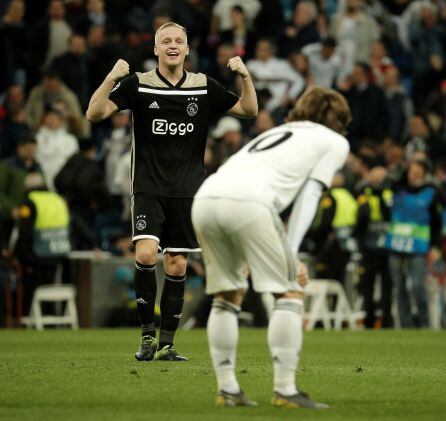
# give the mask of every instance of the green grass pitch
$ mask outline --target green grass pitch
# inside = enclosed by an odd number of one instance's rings
[[[259,402],[258,408],[217,408],[213,406],[215,385],[207,348],[206,335],[204,330],[178,332],[177,349],[192,359],[189,363],[139,363],[132,356],[137,346],[138,334],[136,329],[117,330],[82,330],[75,332],[65,330],[29,331],[0,331],[0,420],[171,420],[243,420],[316,419],[335,420],[446,419],[446,332],[414,331],[327,332],[317,331],[305,334],[304,347],[297,377],[302,389],[307,391],[315,398],[332,405],[331,409],[323,411],[277,409],[270,406],[272,377],[272,368],[267,350],[265,330],[241,329],[237,371],[241,384],[249,396]]]

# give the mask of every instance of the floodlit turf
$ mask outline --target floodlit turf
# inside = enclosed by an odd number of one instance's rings
[[[302,388],[318,399],[332,405],[332,410],[322,411],[277,409],[270,406],[272,369],[265,342],[266,330],[245,330],[241,332],[239,359],[237,371],[242,386],[250,397],[260,402],[257,408],[217,408],[213,406],[215,386],[208,355],[205,331],[183,331],[178,334],[177,349],[192,359],[189,363],[138,363],[133,357],[138,337],[138,330],[84,330],[73,332],[64,330],[32,331],[0,331],[0,420],[171,420],[238,420],[317,419],[337,420],[392,419],[446,419],[446,332],[413,331],[333,332],[316,331],[306,334],[298,378]]]

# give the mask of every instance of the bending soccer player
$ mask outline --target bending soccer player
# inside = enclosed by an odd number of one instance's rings
[[[210,352],[218,384],[217,406],[249,406],[256,405],[242,391],[235,374],[236,355],[238,338],[238,314],[248,284],[242,273],[245,260],[250,268],[255,291],[273,293],[277,300],[268,325],[268,344],[273,358],[274,374],[274,390],[273,405],[281,407],[302,407],[322,409],[328,406],[313,401],[296,387],[295,377],[302,341],[303,287],[308,280],[303,265],[300,276],[296,276],[297,251],[303,237],[314,218],[323,189],[330,187],[334,175],[345,163],[349,150],[349,144],[343,135],[351,118],[349,107],[344,97],[334,91],[314,86],[304,93],[288,116],[287,123],[261,134],[228,160],[217,172],[205,181],[196,194],[192,210],[192,219],[206,264],[207,292],[215,296],[207,327]],[[294,201],[290,217],[288,239],[278,215]]]
[[[187,256],[188,252],[199,250],[191,220],[192,198],[205,176],[204,155],[210,112],[229,113],[243,117],[254,117],[257,113],[257,103],[256,94],[248,71],[239,57],[230,58],[228,67],[240,75],[242,82],[242,93],[240,98],[204,74],[185,72],[184,62],[189,50],[185,28],[172,22],[163,25],[156,31],[154,52],[159,61],[157,69],[146,73],[137,73],[127,77],[130,66],[123,60],[119,60],[92,97],[87,112],[87,117],[94,122],[103,120],[119,110],[128,109],[132,110],[133,134],[132,144],[131,199],[133,240],[136,244],[135,281],[136,301],[141,324],[141,345],[135,356],[138,361],[162,360],[175,361],[188,361],[174,350],[173,341],[182,313]],[[155,275],[156,260],[159,247],[164,251],[165,280],[161,300],[161,321],[159,341],[157,341],[154,320],[154,310],[157,287]]]

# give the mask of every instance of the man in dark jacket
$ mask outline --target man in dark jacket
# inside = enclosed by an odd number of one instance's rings
[[[386,168],[377,166],[371,169],[368,175],[368,179],[357,199],[358,205],[357,220],[355,232],[362,257],[361,264],[361,288],[364,298],[364,309],[366,313],[365,324],[366,328],[374,328],[377,320],[375,313],[374,289],[378,275],[380,276],[381,291],[382,327],[393,327],[391,311],[392,297],[392,284],[388,266],[388,255],[385,246],[386,236],[389,224],[388,222],[392,197],[392,190],[384,188],[383,182],[386,175]]]
[[[73,91],[77,94],[83,110],[86,110],[91,92],[90,93],[91,62],[86,49],[86,42],[84,37],[78,34],[74,34],[70,37],[69,44],[69,51],[55,58],[52,64],[52,66],[58,74],[63,82]]]
[[[97,241],[94,230],[96,216],[98,211],[106,209],[110,202],[110,195],[105,184],[104,173],[93,159],[94,151],[91,141],[84,141],[80,146],[85,150],[74,155],[68,160],[55,179],[55,186],[58,192],[67,200],[72,217],[72,242],[74,247],[79,250],[97,248]]]
[[[365,138],[381,141],[387,133],[389,122],[386,98],[381,88],[371,83],[369,79],[370,72],[370,68],[367,64],[361,63],[357,63],[354,68],[352,76],[353,85],[345,94],[350,106],[352,113],[352,122],[349,129],[349,139],[351,143],[352,150],[355,151],[360,141]]]

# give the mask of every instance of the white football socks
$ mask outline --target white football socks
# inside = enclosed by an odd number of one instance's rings
[[[293,299],[283,298],[277,300],[275,308],[272,313],[268,328],[268,343],[273,360],[274,374],[274,391],[286,396],[289,396],[298,393],[295,379],[295,375],[302,345],[303,334],[302,329],[303,299]]]
[[[230,302],[219,299],[214,299],[207,326],[207,332],[210,351],[212,361],[217,380],[218,389],[231,393],[239,393],[240,389],[235,372],[237,346],[239,333],[238,322],[238,314],[240,311],[240,307]]]

